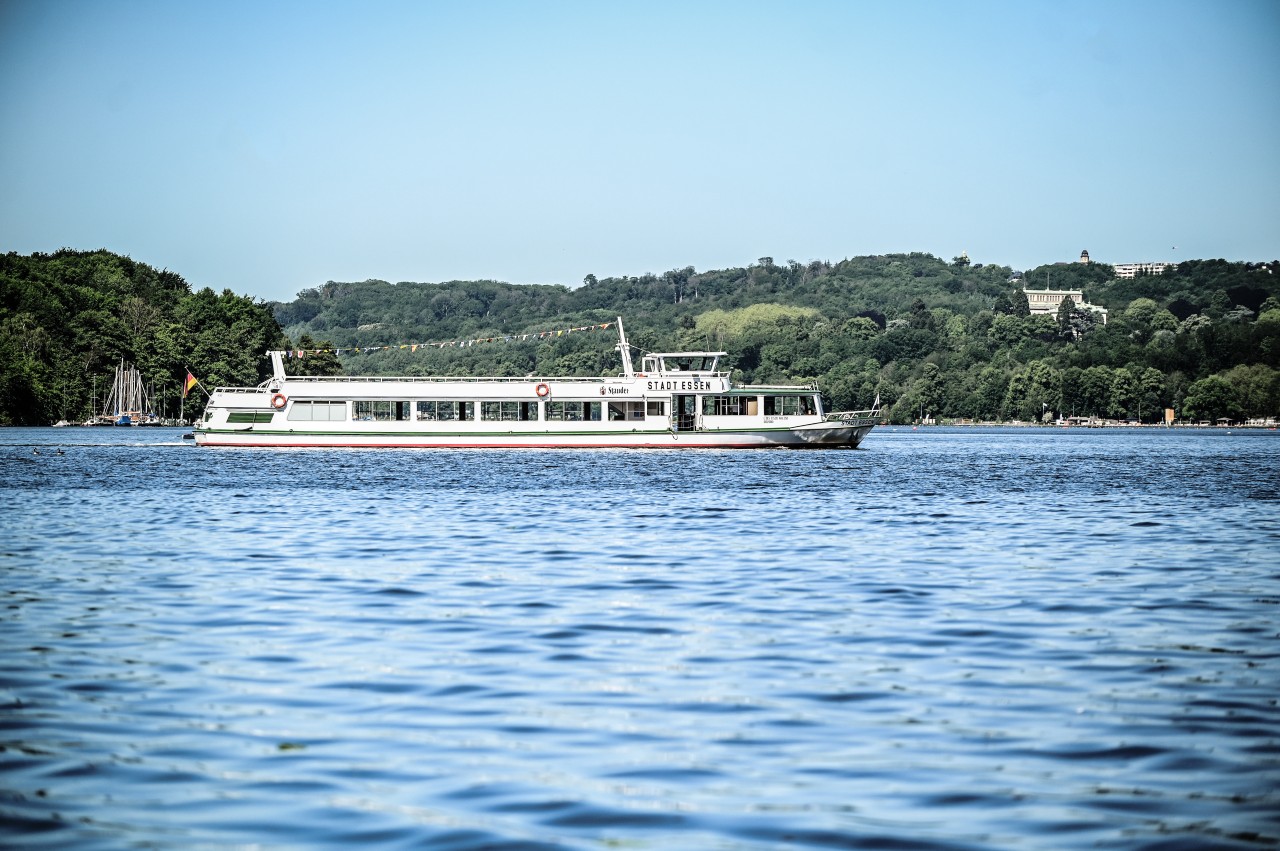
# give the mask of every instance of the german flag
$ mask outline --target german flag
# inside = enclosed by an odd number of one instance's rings
[[[184,399],[191,389],[198,384],[198,380],[193,376],[189,369],[187,369],[183,392],[183,397]]]

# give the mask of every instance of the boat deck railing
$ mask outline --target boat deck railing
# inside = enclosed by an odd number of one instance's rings
[[[260,393],[282,380],[291,383],[402,383],[425,384],[456,383],[484,384],[497,383],[592,383],[624,381],[629,379],[626,375],[577,377],[569,376],[476,377],[472,376],[302,376],[290,375],[280,379],[271,379],[256,387],[222,386],[215,387],[215,392],[226,393]],[[729,373],[717,372],[683,371],[668,372],[659,373],[636,373],[629,378],[727,378]],[[812,387],[754,385],[744,389],[759,390],[777,390],[816,389]]]
[[[835,422],[848,422],[860,420],[878,420],[880,412],[878,409],[867,409],[869,410],[830,412],[825,415],[825,420]]]
[[[625,381],[629,379],[658,378],[729,378],[729,373],[719,372],[685,371],[668,372],[659,373],[636,373],[632,376],[551,377],[547,376],[500,377],[436,376],[287,376],[283,379],[269,379],[256,387],[217,386],[215,392],[231,394],[250,394],[263,392],[281,380],[293,383],[379,384],[383,383],[436,384],[449,383],[488,384],[543,383],[550,382],[578,384]],[[765,384],[733,385],[731,389],[738,392],[747,391],[765,393],[794,393],[798,391],[811,392],[818,390],[817,384],[779,385]]]
[[[800,390],[812,392],[818,390],[817,384],[770,385],[766,384],[751,384],[749,385],[738,385],[733,389],[740,390],[767,392],[795,391]]]

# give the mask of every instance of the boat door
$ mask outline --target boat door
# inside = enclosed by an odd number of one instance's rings
[[[672,417],[673,425],[677,431],[692,431],[696,429],[697,417],[697,395],[673,395],[672,400]]]

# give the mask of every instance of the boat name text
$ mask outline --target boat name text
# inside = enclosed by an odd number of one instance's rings
[[[673,390],[688,391],[712,390],[712,382],[698,379],[692,380],[670,381],[657,381],[651,380],[646,382],[646,390],[669,391]]]

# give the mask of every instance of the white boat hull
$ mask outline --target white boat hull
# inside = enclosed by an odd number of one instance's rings
[[[194,434],[196,444],[203,446],[275,447],[413,448],[649,448],[674,449],[709,448],[856,448],[874,426],[874,422],[833,426],[819,423],[791,428],[730,430],[726,429],[681,431],[646,430],[570,432],[545,429],[525,429],[496,432],[351,429],[331,430],[277,430],[258,426],[218,429],[196,427]]]

